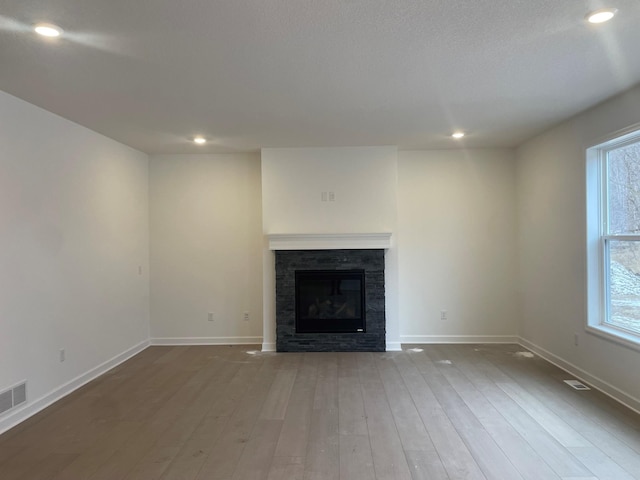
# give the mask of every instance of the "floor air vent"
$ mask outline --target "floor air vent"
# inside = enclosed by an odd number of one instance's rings
[[[26,381],[0,393],[0,415],[1,415],[25,402],[26,402]]]
[[[590,390],[590,388],[584,384],[577,380],[564,380],[564,382],[576,390]]]

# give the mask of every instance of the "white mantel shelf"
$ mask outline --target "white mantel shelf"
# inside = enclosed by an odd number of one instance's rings
[[[321,250],[344,249],[389,249],[391,246],[391,232],[383,233],[362,233],[340,234],[268,234],[269,250]]]

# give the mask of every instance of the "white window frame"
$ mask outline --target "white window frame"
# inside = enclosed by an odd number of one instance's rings
[[[606,162],[607,152],[613,149],[640,142],[640,123],[616,133],[586,149],[586,206],[587,296],[586,331],[640,351],[640,334],[606,323],[608,316],[609,275],[606,242],[612,240],[625,240],[640,241],[640,235],[613,235],[607,233],[607,179]]]

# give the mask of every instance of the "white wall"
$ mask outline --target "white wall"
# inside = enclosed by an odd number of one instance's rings
[[[103,370],[101,364],[111,365],[144,346],[148,335],[148,225],[147,156],[0,91],[0,390],[24,380],[28,382],[29,403],[24,410],[0,417],[0,432]],[[66,362],[59,362],[59,349],[66,349]]]
[[[360,148],[314,148],[262,149],[263,223],[265,233],[337,233],[392,232],[396,225],[397,147],[364,147]],[[321,202],[321,192],[335,192],[335,202]]]
[[[262,150],[262,185],[263,229],[264,235],[279,233],[367,233],[392,232],[392,246],[385,254],[386,313],[387,329],[387,349],[399,348],[399,328],[397,298],[398,294],[398,280],[397,251],[395,236],[397,220],[397,147],[354,147],[350,148],[302,148],[280,149],[270,148]],[[264,350],[272,349],[275,343],[275,278],[273,252],[268,250],[265,236],[264,240]],[[334,192],[335,202],[321,202],[321,192]]]
[[[517,307],[515,281],[516,265],[516,245],[515,172],[514,151],[506,149],[478,150],[399,151],[398,166],[398,226],[400,325],[403,343],[450,341],[514,341],[517,331]],[[447,320],[441,320],[441,310],[447,311]]]
[[[518,197],[520,281],[522,313],[521,332],[524,339],[549,358],[625,401],[636,408],[640,408],[640,383],[637,378],[640,367],[640,352],[585,332],[586,304],[586,271],[585,148],[599,142],[603,137],[640,121],[640,86],[596,107],[525,143],[517,151],[517,185]],[[574,333],[579,333],[579,346],[574,345]]]
[[[151,262],[151,334],[153,343],[260,343],[262,339],[262,257],[260,158],[254,154],[235,154],[231,155],[160,155],[151,157],[149,166]],[[214,322],[208,322],[208,312],[214,313]],[[245,323],[243,313],[248,311],[250,320]]]

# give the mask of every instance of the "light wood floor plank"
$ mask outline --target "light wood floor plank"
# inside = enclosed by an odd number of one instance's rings
[[[219,365],[209,363],[209,357],[206,350],[201,347],[193,349],[197,354],[189,364],[185,365],[183,378],[188,380],[181,384],[176,384],[174,392],[160,408],[150,410],[156,412],[150,416],[142,429],[119,449],[99,471],[92,476],[92,480],[111,480],[130,477],[141,478],[149,477],[158,478],[166,469],[181,450],[184,443],[191,438],[194,431],[210,407],[209,399],[212,391],[215,387],[215,380],[228,372],[235,372],[238,367],[234,365],[223,374]]]
[[[499,383],[498,386],[546,430],[560,443],[566,447],[576,447],[580,448],[593,446],[585,438],[570,427],[563,419],[556,415],[551,411],[537,399],[522,388],[516,383]]]
[[[108,433],[102,434],[101,438],[92,444],[90,448],[86,450],[67,466],[58,474],[51,477],[56,480],[60,480],[78,478],[89,479],[104,465],[108,462],[111,457],[132,437],[145,426],[140,422],[125,421],[116,423]]]
[[[460,396],[480,423],[517,469],[525,480],[560,480],[559,476],[548,466],[544,460],[515,429],[461,371],[461,367],[465,361],[465,353],[454,347],[449,348],[455,350],[455,354],[451,356],[457,359],[449,368],[442,368],[441,371],[451,385]]]
[[[540,368],[538,360],[532,360],[524,358],[510,364],[508,370],[517,373],[513,377],[518,379],[519,384],[534,396],[538,398],[544,398],[545,407],[561,418],[573,429],[593,445],[597,445],[599,449],[627,472],[636,478],[640,478],[640,455],[638,451],[632,448],[623,440],[615,435],[621,429],[606,422],[598,421],[599,417],[585,414],[581,408],[576,408],[575,401],[582,393],[587,393],[583,397],[591,396],[591,391],[579,392],[570,391],[568,386],[562,382],[552,379],[558,373],[552,369],[553,375],[544,375],[545,368]],[[636,443],[627,435],[622,437],[632,444]],[[616,424],[617,420],[607,416]],[[640,431],[636,438],[640,442]],[[565,378],[567,374],[561,374],[561,378]]]
[[[340,455],[339,448],[338,415],[337,409],[333,408],[315,409],[312,412],[311,426],[305,460],[304,473],[305,480],[334,479],[339,479],[339,469]]]
[[[250,440],[255,424],[262,409],[265,398],[277,373],[273,365],[273,357],[266,356],[261,358],[262,364],[253,381],[240,399],[222,434],[209,454],[206,461],[196,479],[230,479],[236,470],[246,444]]]
[[[232,480],[252,480],[267,479],[272,462],[275,450],[282,425],[282,420],[269,420],[259,419],[256,424],[247,443],[246,444],[233,476]]]
[[[296,376],[296,370],[287,370],[278,371],[265,400],[262,411],[260,415],[260,419],[265,420],[284,420],[285,415],[293,386]]]
[[[0,448],[0,469],[2,468],[2,464],[7,461],[10,461],[20,455],[22,451],[26,450],[26,447],[18,447],[14,446],[2,445]]]
[[[404,450],[421,451],[434,451],[434,445],[425,427],[411,395],[404,382],[402,377],[393,360],[392,356],[387,357],[378,357],[377,366],[384,388]]]
[[[208,454],[216,443],[221,437],[224,430],[228,422],[228,417],[210,416],[206,416],[201,422],[172,460],[160,478],[163,480],[184,480],[196,478],[203,466]]]
[[[446,480],[452,478],[447,474],[437,453],[432,451],[428,452],[420,451],[406,451],[406,457],[409,464],[411,477],[414,480]]]
[[[375,480],[376,478],[368,435],[340,435],[339,440],[340,444],[339,448],[340,456],[340,478],[354,480]]]
[[[411,474],[408,464],[390,407],[381,381],[375,382],[372,371],[371,380],[362,384],[363,399],[366,416],[367,428],[371,446],[376,477],[379,480],[410,480]]]
[[[205,346],[151,347],[0,437],[0,480],[152,480],[360,480],[458,479],[559,480],[640,480],[640,416],[596,391],[575,392],[561,382],[568,375],[536,356],[530,358],[517,354],[524,349],[516,345],[422,345],[422,351],[375,353],[260,353],[252,346]]]
[[[592,471],[599,480],[635,480],[632,476],[613,461],[601,451],[594,447],[573,447],[569,450]]]
[[[273,459],[268,475],[267,480],[303,480],[304,476],[304,459],[299,457],[280,457],[276,456]]]
[[[311,412],[311,421],[307,449],[305,455],[304,480],[339,479],[339,465],[340,459],[339,444],[338,384],[337,355],[328,353],[318,354],[318,372],[313,408]]]
[[[318,375],[318,361],[316,355],[306,355],[299,368],[291,393],[287,410],[285,414],[281,431],[275,453],[276,457],[288,458],[292,457],[299,458],[305,458],[310,429],[311,417]],[[287,471],[296,471],[298,468],[283,468]]]
[[[469,361],[463,360],[456,362],[456,366],[485,397],[493,406],[526,441],[555,473],[562,477],[588,477],[592,473],[577,459],[501,389],[497,385],[497,381],[502,383],[514,380],[485,359],[481,353],[475,351],[483,348],[470,347],[467,351],[469,356]]]
[[[396,359],[405,384],[409,390],[417,408],[423,423],[426,427],[438,455],[444,467],[450,478],[486,479],[471,453],[431,389],[430,384],[434,381],[435,369],[427,357],[423,355],[419,356],[410,355],[405,362],[401,357]],[[430,448],[425,450],[432,459],[433,454]],[[421,369],[416,368],[416,364],[421,365]]]
[[[321,353],[317,355],[318,361],[318,375],[314,399],[314,409],[321,409],[332,408],[337,410],[338,406],[338,381],[337,358],[335,354],[327,353]]]
[[[32,463],[31,468],[20,478],[23,480],[48,480],[57,475],[61,471],[78,456],[75,454],[63,454],[53,453],[48,455],[36,463]]]
[[[342,435],[368,435],[367,424],[362,393],[361,386],[357,380],[351,377],[339,378],[338,383],[339,432]]]
[[[557,400],[551,404],[559,407],[559,400],[570,406],[572,411],[588,419],[599,427],[607,431],[625,443],[640,454],[640,419],[631,411],[595,389],[584,391],[576,391],[568,387],[563,381],[573,377],[535,355],[532,359],[527,358],[514,362],[510,362],[502,366],[503,370],[511,372],[511,374],[521,385],[526,386],[528,390],[535,391],[544,396],[551,395],[550,400]],[[499,354],[506,352],[496,351],[494,355]]]

